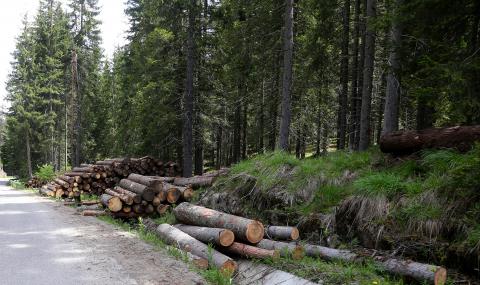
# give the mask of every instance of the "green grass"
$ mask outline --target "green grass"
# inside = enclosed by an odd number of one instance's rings
[[[379,172],[377,173],[372,173],[358,179],[353,183],[357,193],[361,195],[372,196],[385,196],[390,198],[398,194],[405,192],[405,185],[402,178],[396,174],[385,172]]]

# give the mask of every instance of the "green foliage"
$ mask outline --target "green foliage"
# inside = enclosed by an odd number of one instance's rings
[[[45,164],[41,166],[40,166],[36,172],[35,173],[35,177],[36,175],[39,179],[41,181],[44,183],[51,181],[55,176],[55,172],[53,166],[49,164]]]
[[[390,198],[397,194],[401,194],[405,190],[405,186],[402,178],[392,173],[381,172],[379,173],[374,173],[360,178],[354,182],[354,186],[359,194],[369,196],[378,196],[382,195]]]
[[[466,242],[472,249],[473,250],[480,250],[480,226],[478,223],[474,228],[470,230],[467,236]]]

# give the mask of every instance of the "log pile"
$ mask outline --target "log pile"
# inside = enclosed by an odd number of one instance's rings
[[[304,256],[310,256],[330,260],[337,260],[349,262],[363,262],[371,257],[361,256],[353,252],[297,242],[300,234],[296,227],[280,226],[265,226],[258,221],[236,216],[184,202],[180,204],[173,210],[176,220],[182,223],[172,226],[167,224],[157,225],[151,220],[145,220],[146,227],[154,232],[168,244],[179,248],[201,258],[210,258],[206,252],[207,244],[213,245],[214,249],[210,251],[213,264],[209,264],[223,270],[237,271],[237,263],[231,258],[237,256],[260,259],[265,258],[275,259],[281,256],[287,256],[294,259],[300,259]],[[372,259],[387,272],[396,275],[405,277],[432,284],[445,284],[446,276],[446,271],[443,267],[403,260],[392,257],[378,256]]]
[[[40,188],[46,184],[47,183],[43,181],[36,176],[33,176],[32,178],[28,180],[25,184],[25,187],[30,188]]]

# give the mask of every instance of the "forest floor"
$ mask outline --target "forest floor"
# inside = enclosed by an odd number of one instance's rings
[[[139,239],[136,235],[93,217],[79,216],[74,209],[48,199],[39,197],[26,191],[18,191],[6,186],[8,180],[4,179],[0,181],[0,246],[2,253],[0,260],[0,274],[2,278],[2,284],[164,284],[206,284],[207,282],[187,264],[172,257],[165,249],[157,248]]]

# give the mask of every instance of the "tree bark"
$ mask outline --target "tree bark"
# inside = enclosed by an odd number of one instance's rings
[[[269,250],[249,245],[244,244],[237,242],[233,242],[233,244],[228,247],[224,248],[225,251],[238,255],[250,258],[261,259],[269,258],[278,259],[280,255],[278,251],[274,250]]]
[[[177,206],[174,210],[175,217],[181,222],[193,225],[218,228],[224,228],[233,231],[236,237],[254,244],[263,239],[264,233],[264,229],[263,224],[258,221],[248,219],[241,217],[228,214],[185,202]]]
[[[123,202],[128,205],[132,205],[134,201],[133,202],[133,197],[128,195],[118,193],[115,191],[111,189],[107,189],[106,188],[105,193],[115,197],[117,197]]]
[[[153,190],[157,195],[163,188],[162,179],[157,179],[147,176],[140,175],[138,174],[133,173],[128,176],[129,180],[142,184],[149,187],[153,189]]]
[[[31,153],[30,139],[29,128],[26,128],[26,146],[27,164],[27,171],[28,177],[30,180],[33,176],[32,166]]]
[[[359,60],[360,31],[361,25],[360,19],[361,9],[361,0],[355,0],[354,32],[353,35],[354,40],[353,43],[353,51],[352,74],[352,85],[350,103],[350,115],[351,121],[349,125],[349,147],[351,150],[355,150],[355,138],[357,134],[358,125],[357,116],[357,102],[361,100],[359,100],[359,91],[358,87],[359,82],[358,78]]]
[[[193,126],[193,108],[194,94],[195,52],[195,41],[194,37],[195,33],[195,14],[196,0],[191,0],[188,11],[187,45],[187,56],[186,60],[187,64],[186,69],[186,76],[184,97],[183,128],[182,136],[183,147],[182,151],[183,155],[183,177],[190,177],[192,174],[192,167],[193,157],[192,153],[193,145],[192,147],[193,136],[192,132]]]
[[[402,155],[414,153],[423,149],[429,149],[452,148],[464,152],[469,151],[474,143],[480,140],[480,125],[475,126],[459,126],[447,128],[435,128],[418,131],[399,131],[390,133],[382,136],[380,142],[380,148],[382,152]]]
[[[131,191],[125,189],[119,186],[115,186],[113,190],[118,193],[124,195],[131,197],[134,203],[139,203],[142,201],[142,197],[141,195]]]
[[[265,235],[269,238],[273,239],[286,240],[288,241],[293,240],[297,240],[299,237],[299,232],[297,228],[296,227],[282,226],[269,226],[265,227]]]
[[[292,88],[293,66],[293,46],[294,42],[293,35],[293,23],[294,7],[293,9],[294,0],[285,0],[284,39],[283,37],[284,45],[284,58],[283,69],[282,92],[282,114],[280,123],[279,144],[280,149],[289,152],[289,138],[291,118],[291,96]]]
[[[152,220],[145,220],[144,222],[147,229],[154,231],[158,236],[168,244],[179,248],[202,258],[212,261],[213,265],[224,271],[232,273],[237,270],[237,265],[235,261],[229,257],[224,255],[217,251],[209,248],[208,246],[169,224],[162,224],[157,226]]]
[[[338,101],[337,128],[337,149],[344,149],[346,142],[347,117],[348,103],[348,82],[349,46],[350,20],[350,0],[344,0],[343,15],[343,34],[342,39],[341,62],[340,81],[341,89],[339,95]]]
[[[139,183],[126,179],[122,179],[118,184],[120,187],[140,195],[145,200],[150,202],[153,201],[154,195],[155,197],[155,192],[149,187]]]
[[[173,182],[174,185],[185,186],[191,185],[190,186],[195,189],[202,187],[207,187],[211,186],[215,178],[214,176],[193,176],[195,177],[185,178],[175,178]]]
[[[257,244],[256,245],[257,247],[266,249],[271,250],[275,250],[279,251],[280,255],[283,257],[290,257],[295,260],[299,260],[303,258],[305,255],[305,251],[303,247],[294,243],[290,243],[275,241],[267,239],[263,239]]]
[[[100,198],[101,203],[106,207],[112,212],[119,212],[122,208],[122,201],[117,197],[112,196],[107,194],[102,194]]]
[[[207,244],[214,244],[219,246],[226,247],[230,246],[234,241],[235,237],[233,232],[229,230],[221,228],[201,227],[178,224],[174,226],[184,232],[198,240]]]
[[[401,40],[402,32],[402,25],[398,19],[399,10],[404,0],[396,0],[394,12],[395,18],[392,23],[390,34],[391,39],[390,42],[390,51],[388,63],[388,72],[386,80],[387,81],[384,116],[384,124],[382,134],[387,134],[398,130],[399,120],[399,107],[401,90],[400,79],[400,54],[399,50],[401,46],[402,38]]]
[[[372,89],[373,75],[375,51],[375,29],[371,21],[375,20],[376,14],[376,0],[367,0],[367,18],[369,22],[366,29],[365,54],[365,62],[363,74],[362,103],[360,123],[360,131],[359,150],[362,151],[367,150],[370,144],[370,129],[371,105]]]

